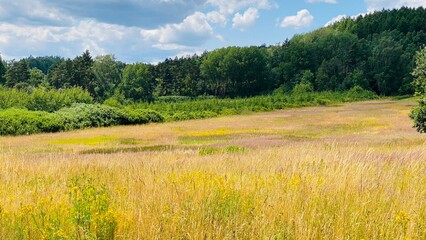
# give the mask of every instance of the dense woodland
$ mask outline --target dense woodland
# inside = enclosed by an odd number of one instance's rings
[[[426,8],[403,8],[396,10],[386,10],[356,17],[344,19],[334,24],[303,35],[297,35],[290,39],[273,46],[227,47],[197,55],[168,59],[155,65],[142,63],[127,64],[119,61],[112,55],[92,57],[89,50],[71,60],[58,57],[30,57],[20,60],[0,61],[0,97],[4,103],[0,108],[15,107],[14,103],[6,104],[6,96],[11,91],[15,94],[37,95],[30,101],[36,102],[45,95],[61,95],[64,102],[49,109],[45,106],[31,109],[52,112],[62,107],[69,107],[68,102],[93,103],[105,103],[113,106],[158,101],[178,101],[182,99],[207,98],[242,98],[260,95],[305,92],[346,91],[355,87],[374,92],[378,95],[386,96],[414,94],[416,86],[413,82],[413,70],[416,64],[416,54],[426,42]],[[73,93],[67,99],[63,97],[67,91]]]

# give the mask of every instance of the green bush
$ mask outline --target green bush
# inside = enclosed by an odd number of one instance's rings
[[[22,109],[8,109],[6,110],[0,111],[0,135],[18,135],[31,134],[45,132],[56,132],[62,130],[62,122],[58,121],[53,115],[45,112],[37,111],[30,111]]]
[[[125,122],[126,117],[124,112],[120,109],[108,106],[97,104],[74,104],[70,107],[61,109],[53,114],[63,123],[64,130],[70,130],[87,128],[96,127],[103,127],[108,126],[119,125],[123,122]]]
[[[61,91],[55,90],[47,90],[38,88],[34,90],[29,96],[27,106],[28,110],[53,112],[65,107],[68,107],[75,103],[92,103],[93,99],[88,92],[80,88],[74,88],[66,89]]]
[[[416,128],[417,131],[421,133],[426,133],[426,98],[419,101],[419,106],[413,109],[411,113],[410,114],[410,118],[413,119],[414,123],[413,128]]]
[[[164,117],[157,112],[153,110],[139,109],[125,109],[124,111],[123,109],[124,118],[122,124],[145,124],[151,122],[162,122],[164,121]]]
[[[165,119],[157,112],[152,110],[128,109],[121,109],[109,106],[97,104],[75,104],[68,108],[64,108],[54,113],[54,114],[63,124],[64,130],[70,130],[97,127],[102,127],[119,125],[140,124],[151,122],[161,122]]]
[[[61,90],[49,90],[42,88],[36,88],[29,92],[21,90],[15,89],[4,88],[0,88],[0,109],[15,108],[24,108],[30,110],[36,111],[40,111],[53,112],[65,107],[70,107],[74,103],[92,103],[93,99],[88,92],[78,87]]]
[[[377,96],[374,92],[367,90],[366,90],[361,87],[357,85],[357,86],[352,87],[351,89],[346,92],[347,97],[349,101],[361,100],[366,99],[376,99],[377,97]]]

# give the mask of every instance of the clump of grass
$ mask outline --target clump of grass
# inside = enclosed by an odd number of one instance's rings
[[[99,188],[95,186],[92,179],[82,176],[72,178],[68,186],[70,190],[69,193],[71,203],[73,207],[70,212],[71,218],[75,227],[75,237],[78,239],[115,239],[115,236],[117,228],[117,220],[114,215],[114,211],[110,208],[110,200],[108,192],[104,186]]]
[[[199,151],[199,155],[203,156],[208,155],[222,153],[241,153],[246,151],[247,150],[245,147],[235,146],[229,146],[222,148],[210,147],[204,148]]]

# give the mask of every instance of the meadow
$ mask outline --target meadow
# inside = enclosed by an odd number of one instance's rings
[[[394,100],[379,100],[282,110],[270,112],[218,117],[208,119],[101,128],[15,137],[0,137],[0,239],[426,239],[426,136],[416,132],[408,115],[415,103],[414,99]]]

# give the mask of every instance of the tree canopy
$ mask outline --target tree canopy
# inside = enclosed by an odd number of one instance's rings
[[[0,64],[0,84],[7,87],[30,89],[36,87],[63,89],[79,87],[87,91],[98,103],[112,98],[118,100],[124,97],[131,101],[150,101],[161,96],[178,96],[193,97],[211,95],[218,97],[245,97],[270,93],[277,89],[286,92],[292,92],[295,88],[316,91],[343,91],[358,86],[364,89],[373,91],[380,95],[398,95],[411,94],[422,89],[422,78],[420,70],[412,71],[416,65],[416,53],[426,42],[426,10],[422,8],[413,9],[405,7],[397,10],[385,10],[353,18],[347,18],[334,24],[306,34],[298,35],[282,43],[270,46],[231,47],[221,48],[198,55],[170,58],[157,64],[136,63],[126,64],[119,61],[112,55],[92,57],[88,50],[73,59],[65,59],[58,57],[32,57]]]

